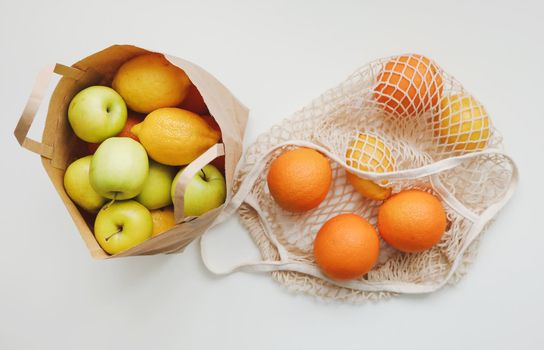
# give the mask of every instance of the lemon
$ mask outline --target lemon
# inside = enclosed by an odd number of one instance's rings
[[[446,147],[446,150],[469,151],[475,151],[484,149],[489,141],[490,135],[490,120],[483,106],[470,95],[462,94],[454,94],[443,97],[440,103],[441,113],[434,118],[434,135],[440,144]]]
[[[365,171],[381,172],[388,172],[393,171],[394,160],[391,156],[391,150],[384,142],[373,135],[365,133],[361,133],[355,139],[350,142],[346,151],[346,164],[354,168]],[[347,172],[347,179],[356,190],[364,196],[370,199],[377,200],[384,200],[391,195],[391,188],[383,187],[369,180],[363,179],[354,174]]]
[[[176,225],[175,220],[173,207],[171,206],[166,207],[150,211],[153,223],[153,228],[152,237],[153,237],[170,229]]]
[[[159,108],[177,106],[182,102],[188,93],[191,83],[188,77],[184,71],[171,63],[161,54],[152,53],[138,56],[126,62],[120,67],[115,76],[112,83],[112,87],[121,95],[131,110],[141,113],[149,113]]]
[[[131,132],[137,136],[151,158],[160,163],[174,166],[185,165],[191,162],[213,145],[217,143],[221,135],[219,131],[213,129],[203,118],[196,114],[179,108],[162,108],[154,111],[147,116],[144,121],[132,127]]]

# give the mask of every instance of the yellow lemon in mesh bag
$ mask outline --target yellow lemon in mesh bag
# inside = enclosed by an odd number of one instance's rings
[[[393,171],[394,163],[394,159],[391,155],[391,149],[383,140],[371,134],[361,133],[355,139],[350,142],[346,151],[346,164],[354,168],[365,171],[381,172],[388,172]],[[377,200],[383,200],[387,198],[391,195],[391,188],[383,187],[369,180],[363,179],[347,171],[346,175],[348,180],[355,189],[364,196],[370,199]],[[387,183],[385,180],[382,185]]]
[[[144,121],[132,127],[131,132],[137,136],[151,158],[156,161],[163,164],[175,166],[188,164],[195,159],[218,141],[220,137],[220,132],[212,128],[203,118],[196,114],[179,108],[162,108],[154,111],[147,116]]]
[[[487,113],[482,105],[470,95],[462,94],[453,94],[443,97],[440,103],[440,113],[433,120],[434,136],[446,151],[475,151],[484,149],[489,141],[490,135],[490,121]]]

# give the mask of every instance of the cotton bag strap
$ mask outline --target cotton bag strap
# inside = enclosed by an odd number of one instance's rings
[[[373,173],[347,167],[342,160],[321,146],[305,141],[291,141],[273,147],[264,154],[247,174],[236,193],[214,225],[224,220],[233,214],[244,203],[252,207],[257,214],[262,228],[265,235],[278,251],[279,260],[266,260],[242,262],[236,265],[222,268],[211,264],[208,252],[206,235],[201,236],[200,241],[201,256],[204,264],[209,271],[217,275],[226,275],[237,271],[256,272],[293,271],[311,275],[340,286],[365,291],[385,291],[403,293],[429,293],[441,288],[451,277],[462,260],[463,254],[485,226],[508,201],[513,194],[518,180],[518,170],[514,162],[508,155],[497,149],[488,149],[459,156],[444,159],[422,167],[386,173]],[[265,169],[270,156],[275,150],[289,145],[312,148],[322,153],[349,171],[373,180],[390,179],[403,180],[414,179],[429,176],[434,187],[448,204],[452,208],[468,219],[472,221],[472,227],[464,244],[454,261],[448,276],[441,283],[424,285],[414,283],[386,282],[372,282],[356,280],[342,282],[330,280],[327,276],[323,275],[317,267],[306,263],[290,260],[287,251],[276,239],[268,222],[254,197],[250,195],[256,181]],[[503,197],[480,214],[475,213],[460,203],[441,183],[438,174],[444,171],[452,169],[460,165],[467,160],[481,156],[494,154],[505,157],[512,166],[512,175],[509,186]]]

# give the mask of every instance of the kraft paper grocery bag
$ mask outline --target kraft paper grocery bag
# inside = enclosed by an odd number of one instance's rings
[[[183,69],[202,95],[211,114],[220,126],[222,134],[222,143],[213,146],[190,164],[179,180],[174,200],[177,225],[171,229],[123,252],[110,256],[98,244],[93,234],[93,217],[79,209],[68,196],[63,185],[64,172],[68,165],[78,157],[81,143],[72,131],[67,118],[67,112],[70,101],[80,90],[93,85],[110,85],[114,75],[120,66],[133,57],[152,52],[135,46],[127,45],[114,45],[91,55],[70,66],[58,64],[45,67],[39,75],[32,92],[14,133],[21,146],[40,155],[45,169],[93,257],[99,259],[178,252],[183,250],[188,244],[201,235],[213,224],[231,199],[235,168],[242,154],[242,143],[249,110],[223,85],[209,73],[195,64],[180,58],[163,54],[171,63]],[[226,200],[223,205],[196,218],[183,216],[183,192],[188,181],[200,168],[214,159],[225,154],[225,173],[227,192]],[[46,122],[41,141],[36,141],[26,137],[53,72],[62,76],[50,99]]]

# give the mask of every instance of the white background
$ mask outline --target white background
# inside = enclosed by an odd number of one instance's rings
[[[383,349],[531,349],[544,348],[543,205],[542,177],[544,73],[543,9],[540,1],[479,2],[357,1],[277,1],[171,2],[139,1],[115,2],[111,0],[37,2],[0,0],[0,99],[1,103],[0,228],[0,348],[5,349],[213,349]],[[58,62],[70,64],[113,43],[130,43],[190,59],[213,73],[251,109],[245,145],[266,129],[339,82],[359,66],[377,57],[415,51],[430,56],[460,80],[485,105],[505,139],[506,148],[518,162],[522,179],[516,194],[483,238],[479,254],[468,275],[457,285],[427,296],[404,296],[383,302],[354,305],[321,302],[305,295],[292,295],[266,275],[241,273],[217,279],[203,268],[194,243],[181,255],[128,258],[112,261],[93,261],[43,169],[38,156],[19,148],[12,133],[39,69],[46,63]],[[235,218],[211,232],[216,264],[258,257],[257,249]],[[43,124],[43,107],[31,135],[39,138]]]

